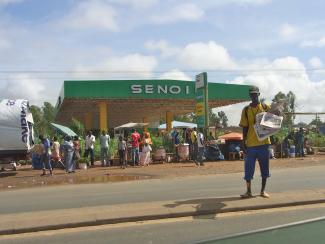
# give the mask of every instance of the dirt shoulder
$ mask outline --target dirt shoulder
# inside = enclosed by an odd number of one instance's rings
[[[116,166],[110,167],[102,167],[98,166],[85,170],[78,170],[73,174],[66,174],[64,170],[58,169],[54,169],[54,176],[40,176],[42,170],[34,170],[29,166],[23,166],[16,171],[7,170],[0,173],[0,191],[34,187],[38,187],[73,184],[102,183],[108,182],[109,183],[134,180],[171,178],[202,175],[237,173],[243,172],[243,161],[218,161],[216,162],[206,162],[204,166],[197,167],[193,162],[170,163],[160,164],[152,164],[147,167],[128,167],[126,170]],[[274,159],[270,161],[270,169],[288,168],[307,167],[325,165],[325,155],[313,155],[302,158]]]

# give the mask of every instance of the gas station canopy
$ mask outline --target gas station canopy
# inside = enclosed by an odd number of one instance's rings
[[[93,80],[89,81],[64,81],[64,83],[56,105],[58,111],[56,117],[56,122],[65,125],[70,125],[72,116],[85,124],[86,129],[97,128],[113,128],[117,126],[131,121],[136,122],[157,122],[161,120],[165,121],[166,116],[187,114],[195,111],[195,81],[171,80]],[[213,108],[238,103],[250,100],[248,94],[249,85],[238,85],[219,83],[208,83],[208,103],[210,108]]]

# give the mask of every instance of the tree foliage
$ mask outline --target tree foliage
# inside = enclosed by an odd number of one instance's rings
[[[277,93],[272,101],[275,102],[279,102],[283,101],[284,103],[284,112],[286,113],[284,117],[283,124],[283,125],[291,128],[292,127],[295,116],[294,114],[290,114],[290,113],[294,113],[296,108],[296,98],[295,94],[291,91],[290,91],[286,94],[279,92]]]
[[[55,115],[56,111],[54,107],[49,103],[44,101],[44,105],[41,107],[35,106],[37,105],[32,105],[30,108],[31,114],[32,112],[34,123],[34,129],[36,136],[40,135],[41,134],[45,135],[50,136],[54,135],[54,132],[51,126],[51,123],[54,122]]]
[[[85,134],[85,127],[83,123],[78,120],[74,118],[72,118],[71,121],[70,128],[77,134],[81,136],[84,136]]]

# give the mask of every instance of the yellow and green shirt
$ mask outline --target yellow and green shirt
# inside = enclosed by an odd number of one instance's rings
[[[261,145],[270,144],[270,139],[268,138],[262,141],[259,141],[255,132],[254,127],[253,127],[255,122],[256,114],[263,112],[264,112],[270,109],[270,105],[264,104],[265,110],[260,102],[256,107],[251,107],[253,106],[249,105],[246,110],[246,106],[242,111],[241,118],[239,126],[244,127],[248,127],[247,137],[245,142],[247,147],[259,146]]]

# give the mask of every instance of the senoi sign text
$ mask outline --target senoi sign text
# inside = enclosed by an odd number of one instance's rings
[[[182,89],[182,87],[181,86],[173,85],[170,86],[166,85],[132,85],[131,88],[132,93],[135,94],[178,94],[182,93],[189,94],[190,92],[190,87],[188,86],[184,86],[186,87]]]

